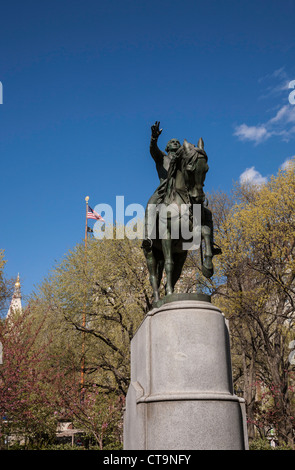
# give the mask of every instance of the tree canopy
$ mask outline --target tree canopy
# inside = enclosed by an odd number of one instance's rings
[[[255,424],[259,421],[256,411],[261,404],[257,400],[257,383],[262,384],[263,388],[274,391],[272,398],[276,412],[269,416],[268,425],[276,425],[279,438],[293,444],[294,410],[293,383],[294,373],[288,361],[289,352],[288,347],[290,340],[294,338],[295,255],[294,251],[295,243],[295,181],[294,162],[286,169],[281,171],[266,184],[258,186],[244,184],[235,188],[234,202],[219,225],[217,232],[217,242],[222,246],[223,254],[218,260],[216,291],[215,300],[221,307],[230,320],[235,357],[234,368],[236,379],[241,378],[247,403],[248,418]],[[215,201],[219,215],[218,206],[219,202],[218,197]]]
[[[293,163],[287,169],[281,170],[265,184],[257,186],[248,184],[236,185],[231,194],[217,192],[209,195],[210,208],[214,214],[215,241],[222,249],[222,255],[214,257],[215,273],[211,280],[204,278],[201,273],[198,253],[190,252],[181,278],[176,286],[176,291],[183,292],[201,291],[212,294],[212,302],[218,306],[229,320],[231,340],[233,379],[236,390],[242,391],[246,402],[249,437],[253,438],[258,433],[263,437],[274,428],[278,441],[294,446],[295,409],[294,396],[295,385],[294,367],[289,361],[289,343],[294,340],[295,238],[295,176]],[[28,406],[31,411],[37,397],[55,397],[56,417],[66,416],[95,437],[101,449],[113,440],[120,444],[122,429],[122,408],[130,379],[130,342],[147,313],[152,307],[152,291],[149,281],[149,276],[140,240],[125,239],[87,239],[87,246],[82,242],[65,254],[64,258],[53,267],[50,274],[30,297],[28,316],[32,339],[30,357],[39,357],[41,362],[36,362],[36,380]],[[0,251],[0,285],[6,286],[3,274],[4,254]],[[57,376],[48,373],[49,382],[44,389],[45,369],[58,372]],[[48,417],[52,409],[47,407],[42,410]],[[10,336],[11,344],[11,348],[18,337]],[[27,398],[30,394],[28,387],[23,389]],[[14,411],[14,416],[20,418],[21,414]],[[26,348],[25,340],[19,349]],[[25,373],[21,379],[22,385],[26,377]],[[19,388],[13,385],[16,395]],[[17,400],[24,400],[19,393]]]

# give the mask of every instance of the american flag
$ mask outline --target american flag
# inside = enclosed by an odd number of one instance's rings
[[[89,206],[88,205],[87,219],[91,219],[100,220],[104,222],[105,222],[103,218],[95,211]]]

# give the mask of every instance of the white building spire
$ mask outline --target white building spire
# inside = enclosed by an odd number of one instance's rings
[[[15,312],[17,311],[22,312],[21,295],[21,286],[19,276],[19,274],[18,274],[14,289],[14,292],[11,301],[9,309],[7,314],[7,318],[9,317],[13,310]]]

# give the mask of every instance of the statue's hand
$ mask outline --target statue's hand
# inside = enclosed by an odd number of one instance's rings
[[[152,136],[154,138],[158,138],[162,131],[162,129],[159,129],[160,122],[158,121],[157,120],[153,126],[151,126]]]

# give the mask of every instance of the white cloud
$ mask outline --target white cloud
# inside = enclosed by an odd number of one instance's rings
[[[240,176],[239,180],[241,184],[245,184],[245,183],[257,185],[261,185],[266,183],[267,181],[267,177],[263,177],[257,170],[256,171],[254,166],[246,169]]]
[[[286,72],[285,71],[285,67],[283,66],[271,73],[265,75],[257,80],[260,82],[265,82],[265,80],[274,79],[274,78],[277,79],[277,78],[281,79],[285,79],[287,76]]]
[[[287,91],[289,87],[289,82],[290,80],[286,72],[284,67],[282,67],[269,74],[268,74],[258,80],[261,83],[263,83],[263,93],[260,98],[264,99],[281,95]]]
[[[236,127],[235,130],[234,135],[235,135],[241,140],[247,140],[255,142],[257,144],[269,138],[271,135],[267,130],[265,126],[262,125],[258,126],[249,126],[245,124]]]
[[[266,122],[255,126],[249,126],[245,123],[235,127],[234,135],[243,141],[247,140],[253,142],[257,145],[268,139],[272,136],[279,136],[284,141],[288,142],[295,134],[295,106],[289,105],[283,105],[277,112],[274,117],[273,117]]]
[[[253,167],[248,168],[240,175],[239,180],[240,184],[251,184],[259,186],[263,185],[267,183],[268,179],[267,177],[262,176],[260,172],[256,170],[254,166],[251,166]],[[280,169],[282,170],[286,170],[291,166],[293,166],[295,171],[295,155],[292,157],[288,158],[281,164]]]
[[[284,67],[282,67],[269,74],[259,80],[265,86],[264,90],[266,93],[263,98],[271,97],[273,102],[276,94],[277,98],[283,94],[284,98],[284,105],[278,106],[275,107],[276,111],[275,115],[264,122],[261,122],[256,125],[249,125],[244,123],[235,127],[234,134],[239,140],[252,142],[256,145],[260,144],[271,137],[276,136],[286,142],[295,136],[295,106],[289,103],[288,97],[288,93],[290,78],[288,77]],[[268,86],[266,82],[270,82]]]
[[[280,121],[285,118],[287,111],[288,106],[286,105],[282,107],[278,110],[278,111],[274,117],[269,120],[269,123],[275,123]]]
[[[294,165],[295,165],[295,156],[292,157],[287,159],[286,159],[280,167],[280,169],[285,170],[287,170],[289,166]]]
[[[287,123],[291,123],[295,122],[295,109],[292,107],[288,105],[284,105],[284,106],[280,108],[275,116],[268,121],[268,124],[272,124],[282,122]]]

